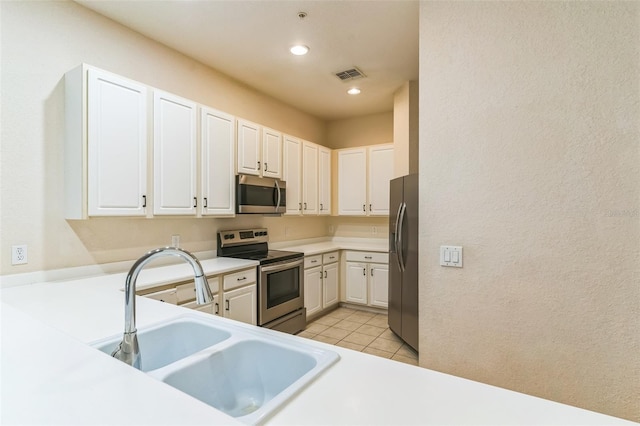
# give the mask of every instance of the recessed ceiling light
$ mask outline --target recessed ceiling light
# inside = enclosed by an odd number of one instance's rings
[[[299,56],[307,54],[310,48],[304,45],[295,45],[290,48],[290,52],[295,55]]]
[[[348,90],[347,93],[351,95],[356,95],[361,93],[361,90],[359,88],[353,87]]]

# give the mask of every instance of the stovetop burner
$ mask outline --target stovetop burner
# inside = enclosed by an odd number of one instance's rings
[[[262,228],[256,229],[230,231],[223,231],[218,233],[218,240],[217,254],[221,257],[228,257],[259,261],[261,265],[300,258],[305,255],[300,252],[296,252],[277,250],[270,250],[268,247],[268,233],[267,229]]]

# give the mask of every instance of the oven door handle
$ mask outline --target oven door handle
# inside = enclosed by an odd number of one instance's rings
[[[260,266],[260,270],[263,272],[270,272],[278,270],[282,270],[291,268],[302,265],[304,263],[304,259],[302,258],[291,262],[271,264],[273,265]]]

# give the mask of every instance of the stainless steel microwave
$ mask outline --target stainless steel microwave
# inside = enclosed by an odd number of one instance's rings
[[[249,175],[236,175],[236,213],[241,214],[283,214],[286,210],[286,182],[277,179],[253,176]]]

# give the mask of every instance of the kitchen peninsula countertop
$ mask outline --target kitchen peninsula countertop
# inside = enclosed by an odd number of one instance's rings
[[[287,242],[270,243],[270,247],[278,249],[303,252],[306,256],[324,253],[337,250],[352,250],[357,251],[380,252],[386,253],[389,249],[387,239],[375,238],[354,238],[334,237],[330,239],[310,240]]]
[[[128,425],[161,424],[237,424],[233,418],[90,347],[87,343],[122,333],[124,320],[123,272],[59,282],[47,282],[4,288],[1,292],[2,338],[0,424]],[[634,424],[623,420],[410,365],[306,339],[305,343],[337,352],[342,358],[268,419],[266,424],[422,424],[593,424]],[[185,313],[185,308],[137,297],[137,324],[139,328]],[[189,266],[175,265],[144,270],[140,277],[144,286],[188,278],[191,273]],[[255,265],[255,262],[219,258],[202,261],[207,274],[215,274]],[[214,317],[223,327],[230,319]],[[259,329],[267,338],[275,330]],[[188,310],[191,315],[211,316],[204,313]],[[293,343],[303,338],[286,335]]]

